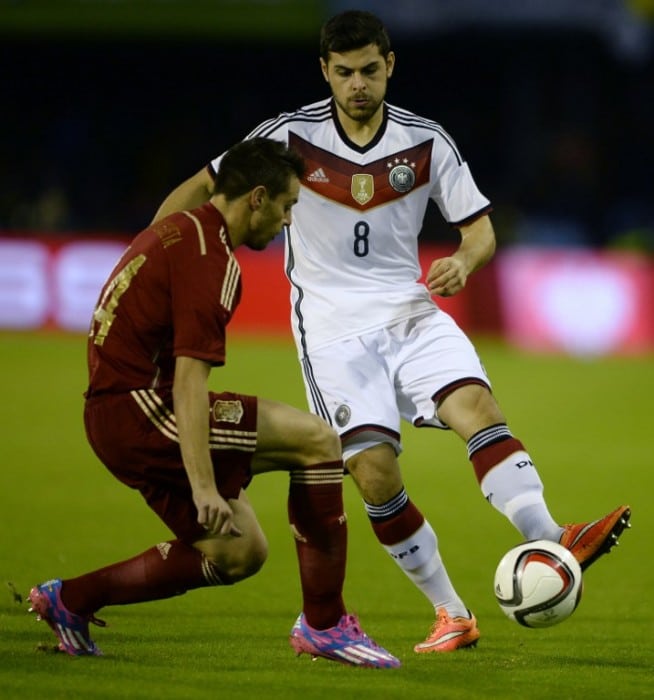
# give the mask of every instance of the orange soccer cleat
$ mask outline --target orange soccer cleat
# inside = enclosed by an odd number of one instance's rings
[[[564,525],[564,531],[559,542],[573,554],[584,571],[601,556],[609,552],[613,546],[618,544],[618,538],[625,528],[630,528],[629,520],[631,513],[629,506],[624,505],[617,508],[603,518],[587,523]]]
[[[437,611],[437,618],[433,625],[429,635],[425,640],[414,647],[414,651],[418,653],[441,652],[450,652],[462,648],[475,647],[480,636],[475,616],[470,613],[470,618],[459,617],[451,618],[444,607],[439,607]]]

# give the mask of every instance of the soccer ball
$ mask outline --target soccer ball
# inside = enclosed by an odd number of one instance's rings
[[[583,586],[581,569],[573,554],[560,544],[544,540],[535,540],[520,544],[507,552],[500,561],[496,570],[494,581],[495,596],[503,612],[511,619],[526,627],[541,628],[558,624],[568,618],[578,606],[581,597]]]

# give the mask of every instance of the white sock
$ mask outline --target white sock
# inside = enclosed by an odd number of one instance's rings
[[[426,519],[419,529],[408,539],[393,545],[382,545],[414,584],[430,601],[435,609],[444,606],[451,617],[469,617],[466,607],[452,585],[438,550],[438,544],[436,534]]]
[[[505,515],[527,540],[538,539],[558,540],[563,530],[550,515],[543,496],[543,484],[531,459],[525,451],[519,451],[512,454],[494,467],[485,475],[480,484],[485,498],[500,512]]]

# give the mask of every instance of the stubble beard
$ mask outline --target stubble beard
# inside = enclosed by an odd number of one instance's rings
[[[370,121],[378,111],[382,104],[382,100],[379,101],[371,102],[364,108],[354,108],[350,107],[349,102],[343,103],[339,101],[336,102],[344,114],[353,121],[360,123],[364,123]]]

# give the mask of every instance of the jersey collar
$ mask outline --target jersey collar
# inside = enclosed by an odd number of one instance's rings
[[[336,106],[334,99],[332,97],[331,104],[332,119],[338,134],[341,139],[348,147],[357,152],[364,153],[372,149],[380,142],[384,135],[387,127],[388,119],[388,107],[386,102],[383,103],[383,119],[377,132],[371,141],[364,146],[360,146],[349,139],[338,118]]]

